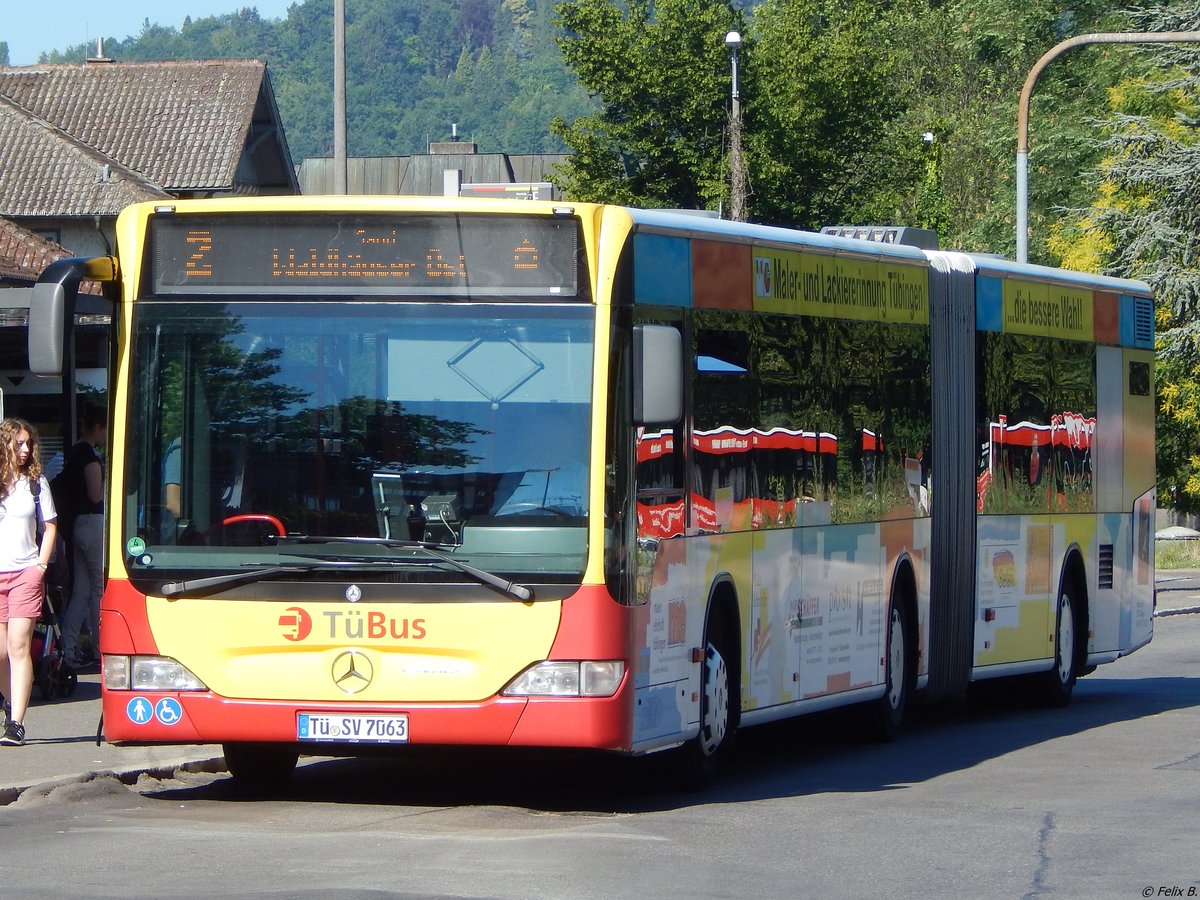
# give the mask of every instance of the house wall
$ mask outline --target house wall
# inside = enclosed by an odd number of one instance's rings
[[[62,234],[61,243],[77,256],[85,257],[109,255],[115,251],[115,219],[101,220],[99,234],[94,222],[85,223],[75,220],[64,222],[59,226]]]
[[[353,195],[441,196],[443,192],[443,172],[454,169],[462,171],[462,183],[527,183],[549,182],[557,164],[567,158],[557,154],[526,155],[455,153],[439,152],[426,155],[387,157],[356,157],[347,159],[347,193]],[[305,158],[297,172],[301,193],[307,195],[330,194],[334,192],[335,179],[333,158]]]

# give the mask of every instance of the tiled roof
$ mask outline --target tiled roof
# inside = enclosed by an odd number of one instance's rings
[[[257,61],[208,61],[204,62],[98,63],[0,68],[0,181],[36,171],[38,185],[29,187],[21,210],[0,208],[0,214],[16,215],[63,214],[78,206],[80,214],[108,213],[108,209],[91,209],[83,197],[71,203],[83,182],[73,163],[69,172],[46,169],[49,139],[69,139],[81,153],[92,152],[97,160],[119,163],[126,171],[118,175],[111,166],[109,175],[136,192],[157,191],[172,195],[203,191],[238,191],[238,164],[255,129],[279,130],[265,63]],[[291,167],[284,144],[275,169]],[[12,201],[12,184],[0,188],[0,199]],[[41,202],[40,191],[59,195]],[[55,182],[70,177],[69,189]]]
[[[0,277],[18,278],[33,281],[43,269],[55,260],[70,255],[66,249],[35,234],[6,219],[0,218]]]
[[[43,121],[15,108],[8,99],[0,94],[0,215],[13,217],[114,216],[128,204],[141,200],[162,198],[168,195]]]

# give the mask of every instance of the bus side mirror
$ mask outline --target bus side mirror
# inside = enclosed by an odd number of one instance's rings
[[[84,278],[102,282],[113,282],[117,279],[118,269],[116,258],[104,256],[91,258],[69,257],[54,261],[44,271],[32,289],[29,307],[28,330],[28,352],[30,372],[35,375],[61,376],[67,361],[66,357],[69,331],[73,326],[79,283]]]
[[[676,423],[682,417],[683,383],[683,359],[682,336],[677,328],[669,325],[635,325],[633,332],[633,415],[635,423],[641,425],[662,425]]]
[[[58,376],[62,374],[64,362],[64,335],[66,312],[66,291],[62,283],[38,282],[32,289],[28,320],[28,352],[30,372],[35,375]]]

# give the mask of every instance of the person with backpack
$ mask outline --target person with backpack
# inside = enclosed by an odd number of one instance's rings
[[[71,595],[63,620],[63,643],[65,656],[69,665],[78,669],[90,665],[93,660],[82,655],[78,644],[84,621],[88,621],[94,648],[98,649],[100,600],[103,586],[104,490],[104,465],[98,452],[107,442],[107,412],[103,409],[89,406],[84,413],[83,438],[71,448],[61,477],[65,482],[68,510],[73,520],[70,526],[73,566]]]
[[[8,418],[0,422],[0,683],[4,696],[4,728],[0,740],[1,746],[22,746],[25,742],[25,718],[32,686],[34,668],[31,652],[34,624],[41,615],[45,575],[54,548],[57,516],[48,483],[42,474],[37,431],[24,420]]]

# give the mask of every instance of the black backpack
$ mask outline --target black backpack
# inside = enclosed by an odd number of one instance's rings
[[[65,552],[62,514],[58,509],[57,499],[55,499],[57,533],[56,544],[46,575],[46,583],[64,587],[69,584],[70,574]],[[34,501],[36,528],[36,544],[41,547],[45,527],[40,505],[41,479],[30,480],[30,490]],[[54,497],[54,480],[50,480],[51,496]]]
[[[57,514],[58,533],[65,540],[70,540],[76,515],[73,509],[73,502],[72,493],[67,482],[67,469],[64,464],[64,468],[49,481],[51,494]]]

